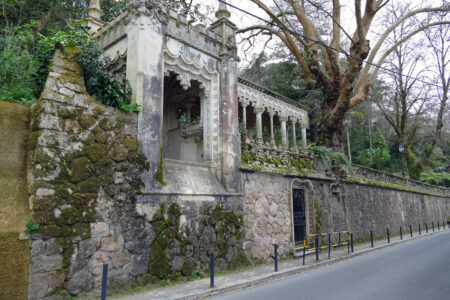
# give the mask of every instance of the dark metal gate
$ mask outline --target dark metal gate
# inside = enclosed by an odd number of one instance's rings
[[[296,243],[305,240],[306,234],[306,225],[305,208],[304,189],[293,189],[293,212],[294,234],[294,239]]]

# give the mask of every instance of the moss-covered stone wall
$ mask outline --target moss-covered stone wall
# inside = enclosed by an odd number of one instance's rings
[[[139,227],[139,218],[135,218],[134,208],[137,192],[142,186],[139,175],[141,171],[148,167],[145,157],[140,153],[137,138],[137,115],[124,113],[98,103],[85,92],[81,69],[67,52],[56,51],[44,91],[39,100],[32,108],[29,160],[30,203],[32,203],[32,217],[39,225],[38,233],[32,236],[32,260],[30,268],[30,278],[29,297],[33,299],[54,295],[59,295],[67,297],[88,291],[99,285],[102,263],[109,263],[111,278],[128,275],[133,269],[123,270],[124,265],[134,260],[136,254],[125,248],[134,237],[133,230]]]
[[[279,253],[285,256],[291,255],[294,251],[292,216],[292,187],[304,189],[307,225],[307,234],[348,230],[354,233],[356,239],[361,240],[369,238],[371,229],[376,236],[383,236],[388,226],[392,233],[398,233],[400,226],[409,227],[410,223],[416,231],[420,222],[423,229],[425,222],[429,224],[446,221],[450,216],[450,197],[446,194],[432,194],[426,191],[414,190],[396,185],[389,185],[373,181],[355,181],[348,177],[340,182],[331,177],[298,176],[256,171],[244,170],[243,181],[244,234],[243,242],[245,253],[253,260],[265,260],[270,259],[273,249],[272,243],[280,244]]]

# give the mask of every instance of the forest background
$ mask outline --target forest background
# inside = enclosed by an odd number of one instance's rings
[[[450,25],[428,28],[419,36],[404,43],[387,57],[384,66],[397,72],[379,71],[367,99],[347,112],[343,121],[343,146],[341,151],[347,155],[352,163],[438,185],[450,187],[450,115],[448,108],[443,110],[442,125],[439,134],[435,139],[439,109],[444,98],[448,99],[448,85],[450,81]],[[104,69],[107,63],[88,33],[84,20],[90,0],[71,1],[67,0],[0,0],[0,100],[30,105],[38,99],[44,84],[51,56],[55,48],[73,46],[80,47],[79,61],[82,65],[88,91],[100,102],[129,111],[138,111],[137,107],[128,103],[130,93],[126,82],[119,82]],[[263,86],[310,107],[310,129],[308,133],[309,143],[314,147],[317,142],[317,126],[321,116],[320,103],[324,94],[318,89],[307,89],[301,66],[281,42],[264,43],[258,47],[248,47],[250,39],[246,36],[240,39],[240,55],[243,59],[240,76]],[[166,3],[186,14],[191,23],[209,22],[214,7],[182,1],[166,1]],[[109,21],[122,11],[129,0],[100,0],[104,21]],[[392,22],[408,7],[407,3],[401,6],[387,5],[382,22]],[[394,44],[411,30],[413,23],[406,23],[386,40],[385,45]],[[322,1],[302,1],[305,8],[312,16],[324,7],[317,6]],[[331,25],[323,22],[319,27],[325,39]],[[269,139],[267,127],[263,138]],[[258,35],[250,38],[264,40]],[[416,19],[411,22],[422,22]]]

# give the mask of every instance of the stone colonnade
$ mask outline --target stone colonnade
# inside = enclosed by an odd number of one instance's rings
[[[306,111],[299,107],[299,105],[291,100],[289,101],[294,103],[288,103],[282,100],[280,96],[276,98],[272,95],[266,94],[262,88],[244,80],[240,79],[238,86],[239,101],[242,109],[242,120],[244,128],[244,140],[248,142],[247,133],[247,107],[252,106],[256,117],[256,140],[259,145],[263,143],[262,133],[263,131],[262,121],[263,113],[268,112],[270,119],[270,145],[273,149],[277,147],[274,137],[274,116],[277,115],[281,125],[282,141],[282,149],[289,150],[288,135],[287,129],[290,122],[293,136],[293,147],[292,151],[298,153],[296,137],[296,127],[298,123],[301,129],[302,145],[302,150],[307,151],[306,134],[306,129],[308,126],[308,119]]]

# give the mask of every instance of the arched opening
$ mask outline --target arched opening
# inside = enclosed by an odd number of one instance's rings
[[[180,75],[170,71],[168,75],[164,77],[163,136],[163,157],[171,159],[195,162],[203,162],[203,147],[204,143],[203,132],[202,107],[202,94],[201,83],[192,79],[189,86],[180,84]]]

